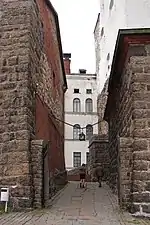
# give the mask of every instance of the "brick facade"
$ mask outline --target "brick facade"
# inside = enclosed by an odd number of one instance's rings
[[[120,205],[129,209],[137,214],[144,215],[150,212],[150,194],[149,183],[150,175],[149,170],[150,164],[149,155],[150,157],[149,140],[149,123],[150,117],[149,113],[150,107],[149,103],[150,99],[149,87],[150,85],[150,77],[149,73],[150,69],[149,65],[150,59],[149,53],[150,39],[149,30],[138,30],[132,31],[120,31],[118,37],[115,53],[113,61],[111,74],[109,82],[108,91],[109,95],[105,112],[105,118],[109,124],[109,144],[110,166],[110,186],[115,190],[117,190],[119,199]]]
[[[16,185],[16,189],[11,193],[11,197],[18,199],[18,207],[33,207],[34,192],[33,163],[31,143],[32,140],[41,139],[52,142],[48,150],[49,162],[49,167],[52,174],[57,168],[59,172],[65,170],[64,155],[64,125],[54,119],[53,115],[62,120],[64,119],[64,92],[66,88],[66,83],[59,30],[58,19],[57,15],[50,3],[46,0],[40,1],[41,5],[37,5],[36,1],[32,0],[22,0],[10,1],[2,0],[0,3],[1,10],[0,25],[1,29],[0,44],[0,94],[1,98],[0,111],[0,145],[1,149],[0,170],[0,186],[9,186]],[[52,141],[55,136],[56,142]]]

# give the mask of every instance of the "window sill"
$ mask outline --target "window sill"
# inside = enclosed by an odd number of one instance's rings
[[[65,112],[65,114],[69,114],[80,115],[98,115],[98,113],[96,112],[88,112],[90,113],[82,112],[73,112],[69,111],[71,112],[67,111],[69,112]]]
[[[67,139],[66,137],[65,141],[73,141],[77,142],[78,141],[79,142],[83,142],[78,139]],[[85,140],[85,142],[89,142],[89,140]]]

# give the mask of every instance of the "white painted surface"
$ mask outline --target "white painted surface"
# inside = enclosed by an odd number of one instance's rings
[[[101,92],[103,87],[106,80],[109,76],[110,74],[112,61],[118,33],[119,29],[143,28],[149,28],[150,26],[150,0],[114,0],[114,4],[111,10],[109,9],[110,1],[112,0],[100,0],[100,18],[96,28],[95,31],[99,30],[100,34],[95,33],[94,38],[95,36],[95,43],[99,42],[100,43],[99,48],[96,52],[96,59],[97,63],[96,68],[99,68],[99,71],[97,72],[97,76],[98,92]],[[102,38],[101,36],[101,30],[103,26],[104,28],[104,34]],[[111,59],[107,60],[107,56],[109,52],[110,54],[110,58]],[[99,58],[98,52],[100,52],[100,56]]]
[[[73,125],[78,124],[80,124],[81,127],[85,127],[89,124],[93,124],[98,122],[97,109],[97,82],[96,75],[86,74],[72,74],[67,76],[68,89],[65,95],[65,121]],[[81,164],[86,162],[86,152],[88,152],[89,141],[88,140],[84,141],[76,140],[73,139],[73,127],[66,125],[65,126],[65,154],[66,168],[68,169],[72,169],[73,167],[73,152],[81,152]],[[89,114],[85,113],[85,102],[87,98],[91,98],[93,101],[93,113]],[[81,112],[79,113],[74,113],[73,110],[73,99],[75,98],[79,98],[81,102]],[[93,133],[97,135],[98,129],[98,125],[94,125],[96,126],[93,126]],[[92,89],[92,94],[86,94],[86,89]],[[74,89],[79,89],[79,94],[74,94]],[[83,132],[86,133],[86,131],[84,128]]]

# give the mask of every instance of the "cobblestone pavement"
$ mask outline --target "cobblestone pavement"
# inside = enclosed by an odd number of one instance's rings
[[[104,184],[102,188],[100,188],[94,183],[89,183],[86,190],[79,188],[79,184],[76,182],[70,182],[67,186],[55,199],[52,206],[48,209],[40,210],[24,213],[14,213],[4,214],[0,216],[0,225],[42,225],[46,224],[51,225],[121,225],[127,225],[138,224],[142,225],[146,224],[150,224],[149,222],[144,221],[132,218],[128,213],[124,214],[120,213],[118,208],[116,199],[111,193],[108,187]]]

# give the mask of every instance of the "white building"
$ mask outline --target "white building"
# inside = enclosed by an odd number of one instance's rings
[[[97,63],[97,76],[98,74],[97,80],[99,91],[100,93],[102,89],[106,80],[110,74],[112,61],[116,42],[119,29],[123,29],[144,28],[150,28],[150,0],[100,0],[100,14],[99,14],[94,32],[95,40],[96,55]]]
[[[98,124],[91,126],[98,122],[97,109],[97,79],[96,74],[86,74],[86,70],[80,70],[79,73],[75,73],[67,74],[67,79],[68,89],[65,95],[65,121],[73,126],[65,125],[65,153],[66,169],[69,170],[79,166],[83,163],[87,163],[89,148],[88,150],[89,143],[89,139],[93,134],[98,132]],[[82,131],[86,136],[85,141],[79,141],[79,135]],[[68,60],[64,61],[67,66],[69,66]],[[69,69],[65,71],[70,71],[70,69]]]

